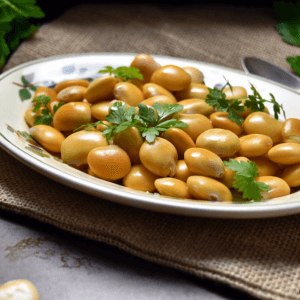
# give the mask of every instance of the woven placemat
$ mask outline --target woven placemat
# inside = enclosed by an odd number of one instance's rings
[[[60,184],[40,175],[15,159],[0,148],[0,207],[38,219],[77,234],[114,245],[142,258],[187,272],[222,282],[262,299],[300,299],[300,238],[299,215],[278,218],[255,220],[227,220],[186,217],[158,213],[120,205],[88,195]],[[35,36],[24,42],[12,56],[4,70],[34,59],[68,53],[103,52],[124,52],[157,54],[199,60],[242,70],[240,60],[244,56],[257,56],[271,61],[289,70],[285,57],[299,54],[299,49],[283,42],[275,27],[276,20],[267,14],[251,9],[220,6],[214,7],[201,6],[166,8],[151,6],[90,5],[76,7],[68,11],[58,19],[40,28]]]

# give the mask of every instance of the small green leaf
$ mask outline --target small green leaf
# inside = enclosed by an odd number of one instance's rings
[[[37,87],[36,86],[32,86],[31,85],[30,90],[35,91],[37,90]]]
[[[30,83],[26,80],[24,76],[21,76],[22,83],[25,85],[29,85]]]
[[[25,88],[19,90],[19,95],[22,100],[26,100],[31,98],[31,95],[29,91]]]

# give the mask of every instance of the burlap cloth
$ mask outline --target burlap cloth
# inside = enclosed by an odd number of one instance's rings
[[[142,258],[190,273],[219,281],[263,299],[300,299],[300,215],[278,218],[254,220],[229,220],[186,217],[157,213],[124,206],[93,197],[50,180],[27,167],[0,149],[0,207],[38,219],[77,234],[114,245]],[[30,60],[59,54],[93,52],[125,52],[158,54],[193,59],[241,69],[241,58],[248,55],[261,57],[289,69],[284,57],[299,54],[299,48],[284,43],[275,28],[276,19],[270,15],[250,8],[189,6],[160,8],[153,6],[92,6],[76,7],[68,11],[58,19],[41,27],[34,37],[23,43],[10,59],[5,70]]]

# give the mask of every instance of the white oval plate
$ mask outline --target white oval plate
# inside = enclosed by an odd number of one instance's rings
[[[135,207],[159,212],[201,217],[232,218],[264,218],[295,214],[300,212],[300,192],[268,201],[244,204],[240,203],[226,203],[202,201],[183,200],[132,190],[122,186],[92,177],[65,164],[25,138],[19,132],[28,132],[28,127],[24,119],[24,113],[31,105],[32,96],[34,92],[27,88],[31,95],[31,99],[22,101],[19,95],[22,83],[22,75],[30,84],[50,86],[64,80],[80,78],[98,77],[97,72],[105,66],[110,65],[114,67],[123,66],[129,66],[136,54],[108,53],[91,53],[87,54],[67,55],[41,59],[26,63],[16,67],[2,74],[0,80],[0,146],[6,151],[29,167],[52,179],[71,187],[95,196],[119,203]],[[249,80],[264,97],[270,98],[268,93],[273,93],[277,101],[283,104],[288,118],[300,116],[300,95],[290,89],[253,75],[248,75],[243,72],[215,65],[184,59],[160,56],[153,56],[161,65],[174,64],[181,67],[188,66],[193,66],[200,69],[204,74],[205,84],[211,88],[218,84],[223,85],[226,81],[224,77],[229,80],[232,85],[241,85],[251,92]]]

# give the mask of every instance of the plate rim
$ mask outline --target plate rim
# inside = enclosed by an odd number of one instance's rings
[[[187,216],[217,218],[236,219],[245,219],[266,218],[290,215],[296,214],[300,212],[300,199],[285,203],[272,203],[271,200],[261,203],[258,207],[253,204],[242,204],[234,203],[225,205],[221,202],[213,206],[196,201],[196,206],[182,200],[167,199],[162,196],[162,199],[151,200],[149,194],[145,198],[140,195],[126,191],[125,196],[120,194],[124,192],[114,191],[109,187],[107,187],[90,182],[78,177],[67,173],[43,162],[29,155],[21,150],[8,140],[0,133],[0,147],[30,168],[51,179],[70,187],[106,200],[138,208],[160,212]],[[60,55],[37,59],[19,65],[4,72],[0,76],[0,82],[7,76],[17,71],[26,67],[44,62],[72,57],[97,55],[101,56],[105,55],[114,56],[134,56],[138,54],[134,53],[102,52],[90,52],[92,53],[70,54]],[[218,65],[194,60],[177,57],[149,54],[156,59],[164,58],[184,61],[192,63],[197,63],[214,68],[221,69],[255,78],[255,79],[266,82],[292,92],[299,96],[299,93],[292,89],[267,79],[235,69]],[[95,187],[100,186],[100,191]]]

